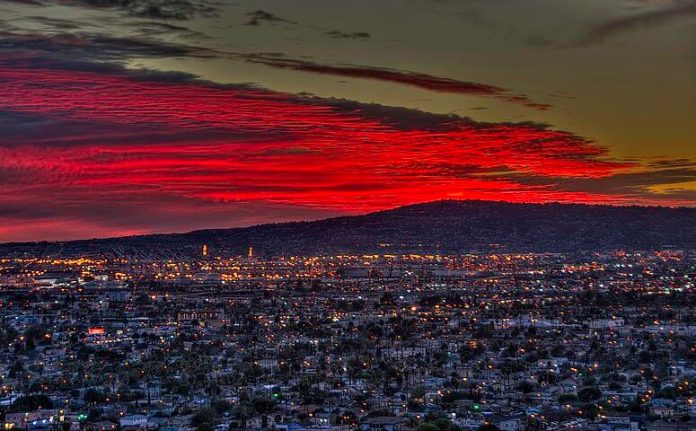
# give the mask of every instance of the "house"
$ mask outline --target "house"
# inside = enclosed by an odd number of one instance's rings
[[[401,431],[407,421],[406,419],[398,417],[393,417],[386,416],[382,417],[376,417],[368,418],[362,421],[359,428],[363,431]]]
[[[676,406],[673,401],[668,399],[657,398],[650,401],[650,411],[652,415],[662,417],[660,418],[670,417],[674,415],[676,411]]]
[[[148,423],[148,417],[145,415],[128,415],[122,417],[119,422],[121,429],[126,428],[137,429],[146,428]]]
[[[627,416],[607,416],[601,423],[597,424],[598,429],[602,431],[639,431],[639,424],[636,422],[631,420],[631,418]]]
[[[519,431],[525,428],[525,416],[521,415],[516,415],[512,416],[501,418],[498,424],[499,429],[502,431]]]
[[[679,421],[669,422],[660,420],[653,422],[647,424],[646,429],[648,431],[691,431],[696,430],[696,422],[692,420],[685,422]]]
[[[114,423],[109,421],[100,421],[94,423],[89,426],[89,428],[94,430],[97,431],[109,431],[116,430],[118,425]]]

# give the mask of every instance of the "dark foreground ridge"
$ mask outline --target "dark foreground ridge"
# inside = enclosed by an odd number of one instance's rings
[[[200,255],[202,244],[206,244],[214,255],[243,255],[252,246],[256,254],[266,256],[357,253],[463,253],[473,251],[521,252],[525,251],[548,252],[611,250],[615,249],[644,250],[667,248],[692,249],[696,248],[696,208],[678,208],[565,204],[522,204],[486,201],[458,201],[450,200],[411,205],[364,215],[333,218],[316,221],[269,224],[243,228],[201,230],[182,234],[163,234],[50,243],[11,243],[0,245],[1,256],[25,254],[36,256],[104,255],[152,258]]]

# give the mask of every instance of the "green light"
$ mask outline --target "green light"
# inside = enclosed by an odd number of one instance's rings
[[[480,409],[480,405],[476,403],[472,405],[472,409],[475,411],[479,411]]]

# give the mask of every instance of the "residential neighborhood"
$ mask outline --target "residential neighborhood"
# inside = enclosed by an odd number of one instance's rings
[[[0,421],[4,430],[51,431],[157,430],[162,431],[230,431],[239,430],[320,431],[591,430],[620,431],[696,429],[696,295],[696,255],[676,250],[643,253],[519,254],[321,256],[268,258],[254,256],[215,257],[204,247],[200,259],[178,262],[138,262],[92,257],[47,260],[12,257],[0,262]]]

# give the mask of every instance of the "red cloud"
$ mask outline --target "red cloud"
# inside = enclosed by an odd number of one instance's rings
[[[54,217],[71,221],[85,218],[107,224],[93,229],[100,234],[114,224],[113,233],[176,229],[178,224],[157,224],[163,213],[194,219],[193,225],[182,222],[181,227],[207,227],[206,217],[214,213],[217,227],[225,220],[221,212],[231,201],[318,208],[322,211],[361,212],[422,201],[453,197],[518,201],[610,202],[635,201],[634,197],[593,193],[592,189],[570,192],[553,187],[556,179],[604,179],[631,168],[631,164],[606,159],[606,150],[574,135],[529,124],[485,124],[450,118],[430,127],[400,127],[385,109],[380,115],[368,114],[354,104],[349,109],[322,99],[301,99],[288,95],[240,87],[225,87],[162,75],[143,77],[117,69],[94,72],[78,67],[37,66],[26,59],[0,56],[0,110],[33,119],[25,129],[20,123],[0,140],[1,179],[0,217],[7,221],[29,216],[21,205],[41,213],[42,224]],[[136,225],[123,226],[121,218],[140,212],[145,205],[160,209],[151,218],[133,221]],[[513,177],[549,178],[550,185],[529,185]],[[93,211],[94,206],[112,204],[115,211]],[[283,217],[276,211],[269,221]]]

